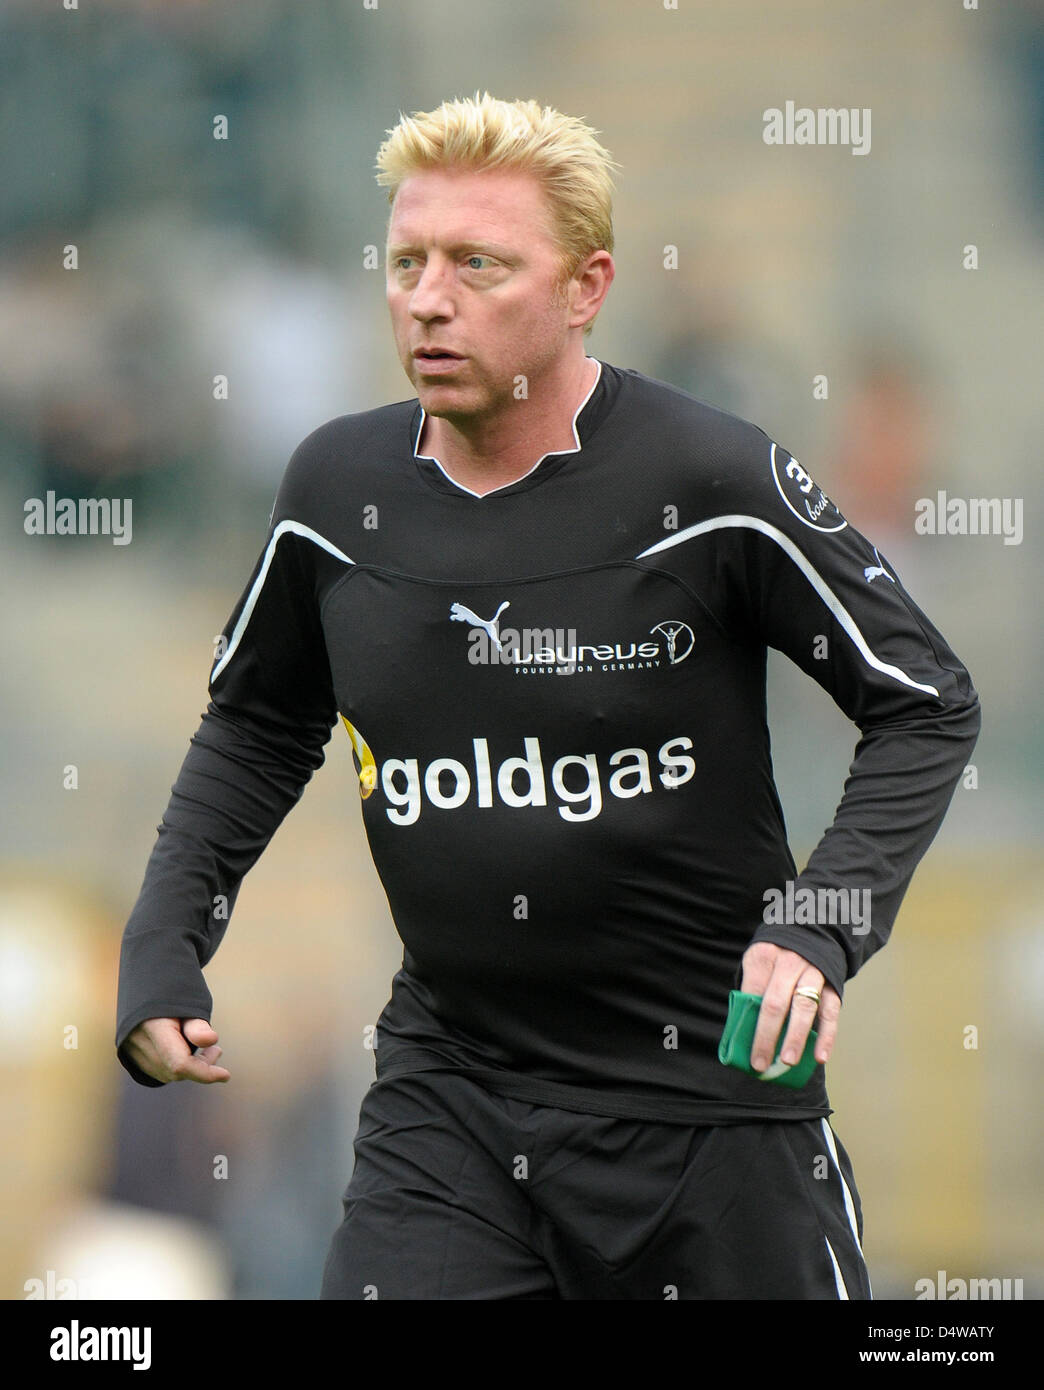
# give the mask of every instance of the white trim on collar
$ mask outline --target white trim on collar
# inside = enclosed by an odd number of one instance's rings
[[[575,448],[547,452],[523,475],[486,493],[477,493],[467,488],[449,475],[439,460],[434,455],[421,455],[416,452],[424,428],[426,413],[421,406],[421,418],[417,433],[413,457],[433,462],[444,476],[454,487],[471,496],[481,499],[512,486],[530,476],[543,462],[549,456],[575,453],[581,451],[581,443],[576,426],[577,420],[590,399],[600,380],[602,372],[602,362],[598,359],[585,357],[585,361],[594,359],[598,368],[594,382],[574,414],[571,426],[575,442]]]

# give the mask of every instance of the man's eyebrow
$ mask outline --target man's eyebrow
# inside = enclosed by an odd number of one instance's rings
[[[519,259],[519,253],[492,241],[481,239],[469,239],[447,244],[443,249],[449,254],[469,252],[488,253],[506,261],[515,261]],[[409,242],[396,242],[387,244],[386,253],[390,260],[399,255],[423,249],[417,244]]]

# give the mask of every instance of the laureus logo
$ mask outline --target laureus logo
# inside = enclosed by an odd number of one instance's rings
[[[668,658],[671,665],[680,664],[692,651],[695,640],[693,630],[685,623],[673,620],[660,623],[650,630],[650,634],[661,633],[665,639]]]
[[[452,602],[448,615],[451,622],[466,624],[471,630],[468,634],[468,661],[475,665],[503,665],[513,667],[519,674],[555,672],[574,674],[597,670],[614,672],[658,668],[665,656],[669,665],[678,665],[689,656],[695,645],[694,630],[682,620],[664,620],[649,630],[648,635],[658,641],[616,640],[581,643],[575,629],[525,627],[521,629],[499,627],[501,616],[512,604],[505,599],[487,619],[460,602]]]

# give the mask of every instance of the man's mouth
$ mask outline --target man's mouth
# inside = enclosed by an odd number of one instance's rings
[[[414,350],[413,361],[419,373],[424,376],[431,377],[452,374],[456,367],[466,359],[451,350],[432,347]]]

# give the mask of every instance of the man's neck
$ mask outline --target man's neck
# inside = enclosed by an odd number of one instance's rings
[[[435,457],[453,481],[479,495],[510,485],[529,473],[545,455],[576,449],[573,421],[597,378],[599,370],[597,360],[585,356],[566,380],[546,387],[539,400],[531,397],[512,402],[512,408],[495,416],[459,426],[445,418],[426,416],[417,454]]]

